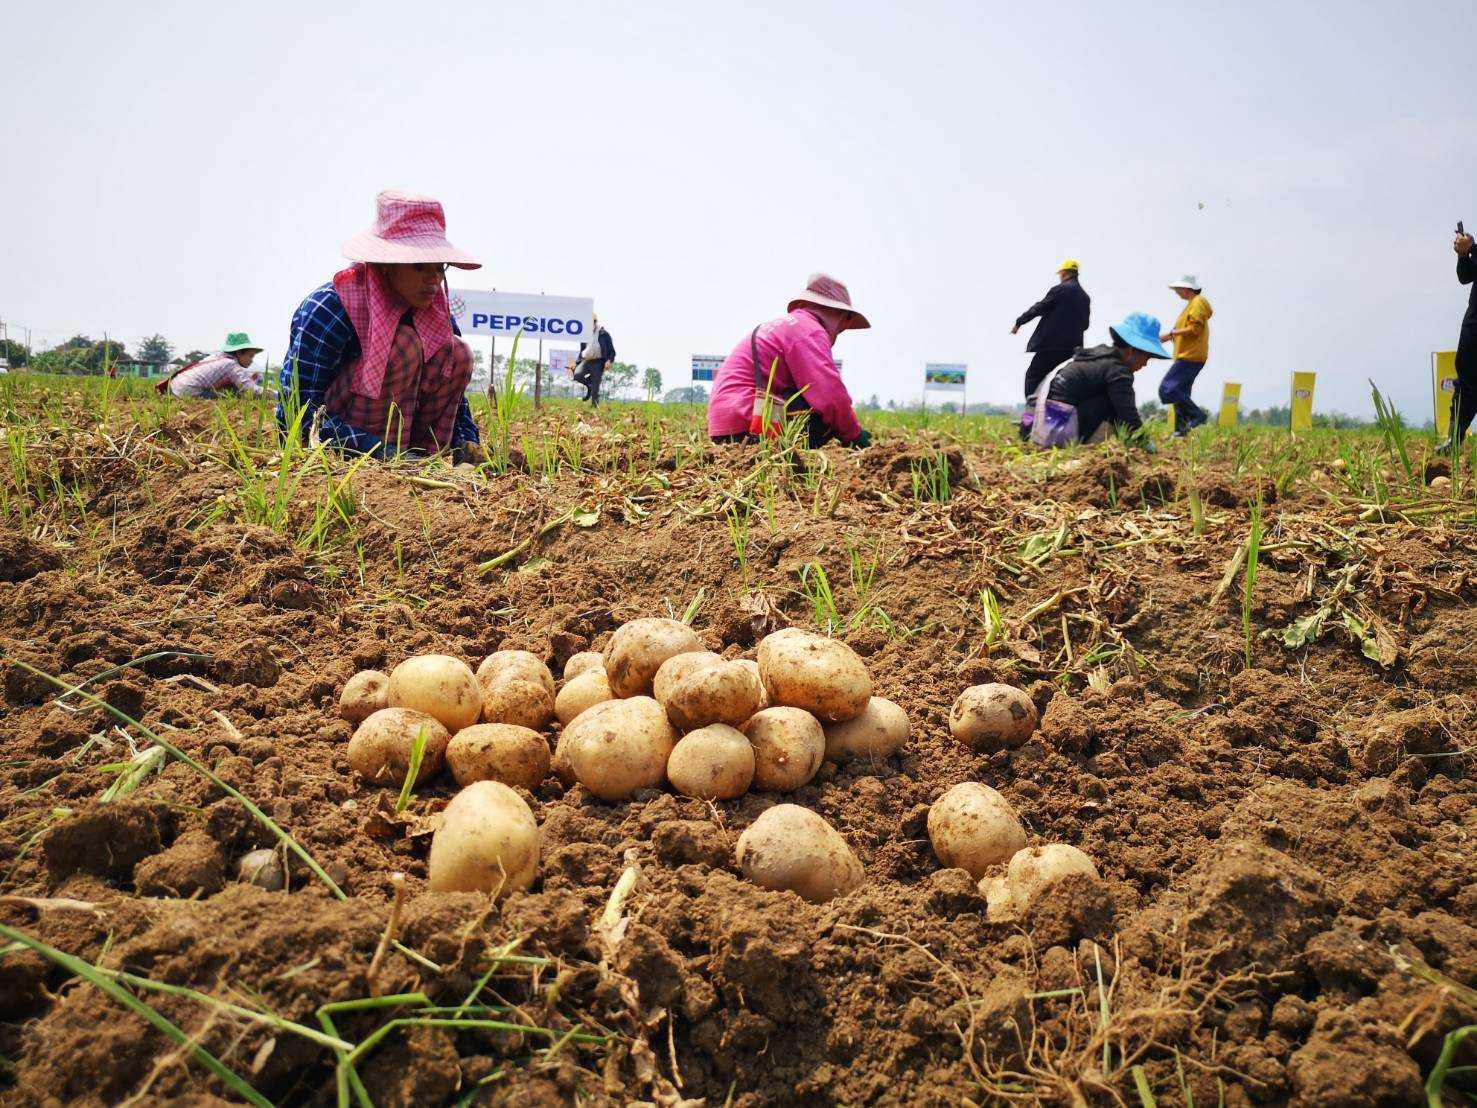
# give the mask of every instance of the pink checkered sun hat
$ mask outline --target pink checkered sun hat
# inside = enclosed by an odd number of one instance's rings
[[[788,312],[800,304],[808,304],[835,309],[851,313],[853,320],[849,325],[849,329],[870,329],[870,323],[866,317],[852,306],[850,295],[846,285],[828,274],[816,273],[809,278],[804,292],[792,298],[787,307]]]
[[[352,261],[391,264],[443,263],[463,269],[479,269],[481,264],[447,241],[445,216],[440,202],[430,197],[397,190],[383,190],[376,196],[376,218],[373,225],[349,239],[342,247],[342,254]]]

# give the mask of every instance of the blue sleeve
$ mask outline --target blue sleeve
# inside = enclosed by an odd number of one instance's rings
[[[294,397],[294,417],[301,409],[300,434],[306,436],[331,384],[359,354],[359,342],[341,300],[329,282],[317,289],[304,300],[293,316],[288,350],[281,369],[281,397]],[[384,454],[384,444],[381,438],[360,430],[325,411],[320,427],[320,437],[351,453]],[[289,432],[289,421],[284,404],[280,402],[276,414],[283,433]]]
[[[464,394],[459,405],[455,424],[452,435],[452,449],[456,448],[467,443],[480,443],[480,435],[476,424],[471,413],[468,399]]]

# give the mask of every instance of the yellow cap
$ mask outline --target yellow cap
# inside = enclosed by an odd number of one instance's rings
[[[1058,272],[1067,271],[1078,271],[1080,268],[1078,261],[1073,258],[1067,258],[1058,267]]]

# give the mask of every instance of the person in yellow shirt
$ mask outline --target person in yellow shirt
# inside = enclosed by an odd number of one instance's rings
[[[1174,408],[1176,436],[1183,436],[1190,430],[1207,422],[1209,415],[1192,400],[1191,391],[1194,381],[1208,360],[1209,344],[1209,321],[1213,312],[1202,292],[1202,285],[1194,275],[1187,275],[1169,286],[1186,304],[1178,318],[1173,329],[1160,337],[1161,342],[1173,341],[1174,360],[1158,388],[1161,402]]]

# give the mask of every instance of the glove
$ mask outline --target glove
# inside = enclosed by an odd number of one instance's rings
[[[869,446],[871,442],[871,435],[866,429],[862,429],[857,437],[849,442],[847,446],[854,449],[863,449]]]

